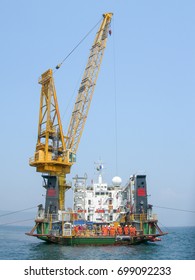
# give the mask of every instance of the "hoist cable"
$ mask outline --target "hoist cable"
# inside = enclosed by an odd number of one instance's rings
[[[62,61],[62,62],[58,64],[55,68],[57,70],[58,70],[68,57],[76,50],[79,46],[89,35],[96,27],[101,21],[103,19],[100,19],[95,25],[93,28],[89,30],[89,31],[78,43],[70,52],[70,54],[69,52],[67,56],[66,54],[66,56]]]
[[[117,88],[116,71],[116,59],[115,42],[115,32],[112,33],[114,33],[113,38],[113,49],[114,65],[113,69],[114,73],[114,103],[115,113],[114,111],[115,117],[115,142],[116,148],[115,146],[116,151],[115,149],[116,165],[116,175],[118,175],[118,134],[117,117]],[[114,20],[113,22],[113,29],[114,27]]]

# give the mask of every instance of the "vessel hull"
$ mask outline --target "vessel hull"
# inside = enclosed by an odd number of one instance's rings
[[[118,236],[110,237],[112,236],[107,236],[81,237],[73,237],[75,236],[69,237],[57,236],[32,234],[34,236],[40,239],[49,243],[53,243],[62,245],[67,246],[109,246],[134,245],[147,242],[153,242],[160,241],[157,234],[153,235],[133,236],[134,237],[128,236]],[[160,234],[163,235],[165,234]]]

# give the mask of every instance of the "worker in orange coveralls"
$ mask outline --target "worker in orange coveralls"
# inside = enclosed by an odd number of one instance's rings
[[[122,235],[123,233],[122,227],[119,225],[117,228],[117,233],[118,235]]]
[[[116,232],[116,230],[114,226],[111,226],[110,229],[110,236],[114,236]]]
[[[106,225],[102,227],[102,235],[105,236],[109,235],[109,233],[108,226]]]
[[[78,226],[74,226],[75,235],[78,235],[79,227]]]
[[[124,234],[127,235],[129,234],[129,229],[127,225],[125,225],[124,230]]]

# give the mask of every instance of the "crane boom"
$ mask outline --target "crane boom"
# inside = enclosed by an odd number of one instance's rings
[[[67,136],[64,136],[61,122],[52,70],[50,69],[42,74],[38,82],[42,85],[41,92],[38,131],[38,135],[35,153],[29,162],[30,166],[36,167],[36,171],[44,173],[44,186],[46,189],[46,193],[45,212],[57,212],[64,209],[65,191],[71,187],[66,182],[66,174],[70,173],[71,166],[76,162],[76,154],[81,136],[83,131],[92,98],[101,63],[106,45],[112,13],[107,13],[103,15],[103,19],[92,46],[88,60],[77,96],[69,126]]]
[[[74,153],[76,153],[84,127],[90,106],[94,91],[95,86],[104,52],[106,45],[111,20],[112,16],[112,13],[103,14],[103,20],[97,34],[91,49],[87,64],[85,69],[79,89],[77,97],[72,114],[72,118],[71,118],[68,130],[66,141],[66,148]]]

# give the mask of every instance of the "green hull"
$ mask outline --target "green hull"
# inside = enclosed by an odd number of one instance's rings
[[[38,238],[48,242],[53,243],[61,244],[67,246],[81,246],[88,245],[97,246],[114,245],[115,243],[115,237],[75,237],[64,237],[58,236],[60,237],[50,236],[38,236]]]
[[[131,245],[143,243],[149,241],[151,242],[160,241],[160,239],[156,237],[160,235],[153,235],[133,236],[134,237],[126,236],[116,236],[112,237],[108,236],[90,237],[74,237],[50,236],[52,235],[43,236],[33,235],[40,239],[50,243],[54,243],[63,245],[68,246],[107,246],[112,245],[110,246],[127,245]]]

